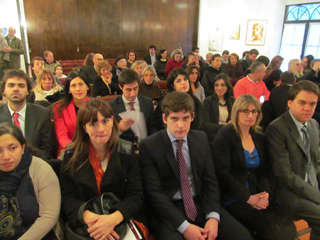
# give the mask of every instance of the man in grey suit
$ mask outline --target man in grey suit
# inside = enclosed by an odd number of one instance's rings
[[[139,76],[134,70],[130,69],[124,69],[121,73],[119,77],[119,86],[123,93],[122,95],[117,98],[110,101],[109,103],[113,110],[115,114],[116,119],[119,123],[119,128],[121,132],[120,138],[125,139],[134,143],[139,141],[132,130],[131,127],[134,122],[132,119],[122,119],[119,114],[126,111],[139,111],[143,113],[146,122],[147,134],[148,136],[152,134],[157,131],[155,126],[154,115],[154,109],[153,104],[151,99],[142,96],[138,96],[139,86]]]
[[[50,116],[50,111],[44,107],[26,102],[26,100],[32,88],[32,84],[30,78],[21,70],[10,70],[4,76],[0,86],[1,93],[8,99],[8,103],[1,106],[0,109],[0,122],[11,122],[18,126],[21,130],[27,141],[27,144],[31,146],[35,149],[36,153],[35,155],[43,159],[48,160],[52,158],[52,141],[51,137],[52,127]]]
[[[320,94],[318,86],[309,80],[304,80],[292,85],[288,92],[288,104],[289,110],[272,122],[266,130],[266,134],[268,141],[268,147],[273,167],[274,174],[277,178],[277,182],[275,199],[287,216],[306,220],[312,229],[311,239],[320,239],[320,214],[319,169],[318,165],[319,155],[319,127],[317,122],[311,118],[314,113]]]

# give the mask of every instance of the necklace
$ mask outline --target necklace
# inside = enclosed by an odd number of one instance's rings
[[[226,102],[223,103],[219,101],[218,104],[218,105],[222,107],[226,107]]]

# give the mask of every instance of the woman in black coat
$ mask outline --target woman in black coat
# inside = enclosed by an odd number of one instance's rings
[[[107,102],[101,99],[91,99],[81,106],[78,112],[76,131],[73,141],[66,151],[62,165],[61,172],[62,206],[62,211],[67,218],[67,222],[72,230],[74,230],[79,227],[87,230],[94,239],[118,239],[118,235],[113,229],[123,221],[128,222],[133,215],[139,210],[142,204],[143,197],[139,166],[131,143],[119,138],[119,129],[111,108]],[[96,198],[105,192],[112,193],[121,200],[115,204],[114,213],[107,215],[96,215],[88,205],[84,210],[83,214],[79,214],[81,206],[92,198]]]
[[[260,133],[259,124],[262,118],[262,116],[259,102],[254,96],[243,94],[235,102],[232,109],[231,118],[232,124],[228,125],[220,130],[216,136],[212,145],[213,158],[215,162],[216,171],[221,189],[221,197],[222,205],[241,223],[250,230],[257,235],[257,239],[283,239],[287,240],[291,239],[295,239],[296,231],[295,226],[292,220],[279,214],[272,203],[273,183],[274,179],[269,160],[268,162],[266,143],[265,137]]]
[[[203,103],[203,127],[208,137],[209,142],[213,142],[215,136],[220,129],[227,124],[231,123],[230,118],[231,120],[231,110],[235,99],[233,96],[233,89],[229,79],[228,75],[223,73],[216,76],[213,83],[214,87],[214,92],[212,96],[206,98]]]
[[[100,61],[98,64],[96,71],[97,72],[97,76],[94,82],[93,90],[94,92],[94,96],[104,96],[114,94],[116,94],[119,87],[118,86],[116,82],[112,81],[112,77],[111,68],[110,64],[106,61]]]

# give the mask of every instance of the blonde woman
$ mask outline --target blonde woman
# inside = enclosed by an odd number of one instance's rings
[[[46,97],[55,94],[55,93],[63,90],[63,89],[56,81],[51,71],[47,69],[42,69],[44,70],[41,70],[37,77],[36,82],[36,84],[34,88],[35,97],[35,101],[42,101],[49,102]]]
[[[297,59],[291,59],[289,63],[289,67],[288,71],[292,72],[293,74],[294,72],[295,77],[298,78],[302,77],[303,75],[302,69],[302,65],[301,60]]]

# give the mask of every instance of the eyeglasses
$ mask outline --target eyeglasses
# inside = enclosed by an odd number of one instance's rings
[[[240,113],[244,115],[250,115],[248,114],[252,113],[252,115],[256,115],[261,111],[254,109],[255,110],[242,109],[244,110],[239,110]]]

